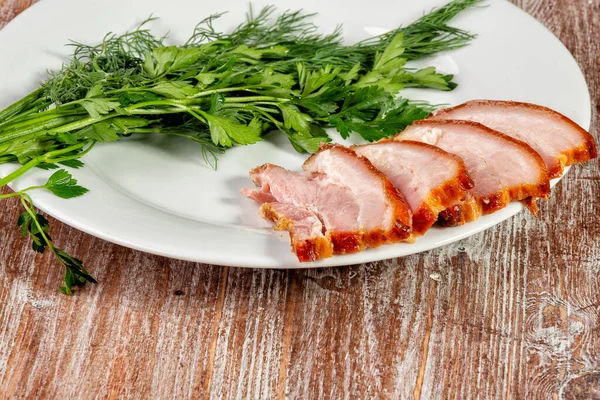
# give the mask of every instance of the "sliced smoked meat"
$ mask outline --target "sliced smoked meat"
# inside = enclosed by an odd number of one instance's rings
[[[439,148],[425,143],[413,141],[387,141],[352,147],[357,154],[366,157],[378,169],[383,172],[399,191],[403,194],[413,213],[412,227],[414,233],[421,235],[427,231],[438,218],[439,213],[461,200],[468,194],[467,190],[473,187],[473,183],[462,160],[458,157]]]
[[[331,181],[325,174],[289,171],[279,166],[269,164],[265,164],[253,169],[250,173],[251,180],[260,188],[259,190],[243,189],[242,193],[260,203],[276,203],[289,204],[306,209],[318,216],[325,228],[325,237],[332,242],[334,253],[339,254],[352,253],[362,250],[365,246],[362,236],[362,231],[358,220],[360,211],[360,206],[357,198],[348,188]],[[276,222],[275,218],[268,217],[271,221]]]
[[[412,216],[411,210],[403,197],[385,175],[380,171],[366,158],[358,155],[350,149],[339,145],[324,144],[317,153],[313,154],[304,164],[303,168],[308,172],[325,174],[330,182],[347,188],[355,195],[359,205],[359,214],[357,219],[363,234],[364,243],[370,247],[375,247],[385,243],[391,243],[406,240],[411,240]]]
[[[547,168],[549,178],[555,178],[561,175],[565,166],[578,162],[582,162],[597,157],[597,150],[592,136],[573,121],[561,114],[548,108],[533,104],[509,101],[474,100],[455,107],[441,110],[433,114],[429,119],[438,120],[468,120],[478,122],[491,128],[528,144],[541,155]]]
[[[512,200],[523,200],[528,198],[547,197],[550,189],[547,171],[542,158],[529,145],[475,122],[447,120],[426,120],[416,122],[397,135],[394,140],[411,140],[432,144],[458,156],[463,160],[474,183],[474,187],[470,191],[480,205],[484,214],[491,213],[506,206]]]

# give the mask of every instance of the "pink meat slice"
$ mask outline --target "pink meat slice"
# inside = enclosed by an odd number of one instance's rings
[[[362,239],[362,234],[358,218],[360,211],[360,206],[356,197],[349,189],[332,181],[325,174],[290,171],[278,166],[267,163],[252,170],[250,176],[252,180],[259,189],[243,189],[242,193],[260,203],[282,203],[304,208],[314,213],[322,222],[325,228],[327,237],[332,243],[335,254],[341,254],[361,251],[365,246]]]
[[[466,196],[473,183],[462,160],[458,157],[439,148],[425,143],[412,141],[387,141],[352,147],[357,154],[368,158],[375,167],[385,174],[398,190],[403,194],[413,213],[413,233],[422,234],[436,222],[439,213],[461,200]]]
[[[359,204],[359,214],[357,219],[363,232],[364,243],[371,247],[375,247],[385,243],[391,243],[411,239],[412,219],[412,214],[408,205],[403,197],[385,175],[380,171],[366,158],[358,155],[352,150],[342,146],[325,144],[303,164],[303,168],[308,172],[324,174],[334,183],[347,188],[355,195]]]
[[[493,130],[476,122],[447,120],[424,120],[415,123],[396,136],[394,140],[407,140],[418,141],[434,145],[458,156],[463,160],[475,185],[470,191],[481,206],[483,213],[491,213],[506,206],[512,200],[523,200],[529,198],[546,198],[550,191],[548,175],[543,160],[529,145]]]
[[[331,240],[323,234],[324,228],[321,222],[316,214],[304,207],[281,203],[263,203],[260,208],[260,212],[262,216],[276,224],[276,229],[289,231],[292,249],[301,262],[314,261],[324,258],[331,257],[333,253],[333,246]]]
[[[569,118],[555,111],[545,107],[533,104],[509,101],[474,100],[452,108],[441,110],[428,118],[434,120],[468,120],[478,122],[491,128],[528,144],[542,156],[550,178],[555,178],[561,175],[565,166],[584,161],[597,157],[597,150],[592,136]]]

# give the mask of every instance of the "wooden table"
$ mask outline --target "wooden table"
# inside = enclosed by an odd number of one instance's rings
[[[14,226],[21,210],[17,201],[2,201],[0,219],[0,399],[9,398],[393,398],[452,398],[600,399],[600,170],[598,160],[573,168],[554,190],[549,202],[543,203],[538,220],[526,212],[467,240],[416,256],[350,267],[310,270],[254,270],[194,264],[141,253],[91,237],[52,220],[54,240],[85,261],[100,283],[70,298],[56,292],[62,271],[48,255],[36,255]],[[600,0],[524,0],[515,2],[549,27],[572,52],[584,72],[592,94],[594,115],[593,134],[598,138],[600,79]],[[0,27],[32,3],[27,0],[1,0]]]

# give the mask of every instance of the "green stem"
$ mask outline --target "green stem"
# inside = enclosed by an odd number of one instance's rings
[[[35,125],[27,129],[12,129],[8,131],[0,131],[0,143],[3,143],[11,141],[17,138],[22,138],[22,142],[31,137],[39,136],[39,132],[46,134],[52,130],[73,122],[80,121],[81,117],[71,116],[73,117],[56,117],[48,122],[40,125],[28,124],[26,125]]]
[[[5,156],[0,156],[0,164],[3,164],[14,161],[15,160],[15,156],[11,155],[3,155]]]
[[[157,115],[166,114],[181,113],[181,109],[179,108],[175,108],[171,109],[137,109],[128,111],[130,114],[135,115]]]
[[[149,102],[138,103],[125,107],[125,111],[131,112],[137,109],[142,108],[149,106],[154,106],[167,105],[180,108],[185,109],[186,106],[184,102],[180,100],[168,100],[164,100],[148,101]]]
[[[226,98],[224,103],[235,103],[258,102],[267,102],[271,101],[278,102],[288,102],[292,100],[290,99],[271,96],[249,96],[245,97]]]
[[[24,130],[17,130],[17,126],[11,127],[11,131],[5,132],[0,132],[0,144],[19,139],[23,142],[41,136],[40,131],[44,135],[50,135],[69,132],[80,129],[98,122],[116,117],[121,115],[115,112],[112,112],[95,119],[89,116],[77,115],[65,117],[53,117],[49,116],[44,119],[50,119],[50,121],[42,125],[35,126],[35,121],[28,124],[34,126]],[[162,100],[135,104],[124,109],[131,114],[140,115],[151,114],[156,115],[177,113],[183,110],[189,112],[190,108],[180,101],[176,100]],[[168,105],[174,107],[173,109],[148,109],[140,110],[140,108],[158,105]]]
[[[32,186],[17,192],[9,193],[11,194],[0,195],[0,199],[4,199],[9,198],[22,196],[22,194],[28,191],[34,190],[35,189],[39,189],[46,188],[46,186],[42,186]]]
[[[110,113],[96,118],[88,117],[81,120],[63,125],[49,130],[45,133],[50,135],[57,133],[67,133],[75,130],[80,129],[98,122],[113,118],[120,114],[114,113]]]
[[[31,198],[28,194],[21,193],[21,202],[24,207],[26,211],[31,217],[32,220],[35,224],[51,252],[56,256],[56,251],[50,240],[49,240],[44,231],[38,222],[37,217],[35,213],[29,206],[27,202],[33,206],[33,202]]]
[[[278,87],[274,85],[248,85],[248,86],[217,89],[214,89],[206,91],[200,92],[190,97],[195,98],[209,96],[219,93],[224,93],[240,91],[246,91],[255,92],[250,89],[272,89]]]
[[[5,109],[0,112],[0,121],[4,121],[18,114],[24,110],[31,104],[40,98],[43,93],[43,89],[41,88],[32,92],[20,100],[14,103]]]
[[[197,138],[197,137],[185,134],[178,133],[174,132],[160,132],[155,131],[152,133],[157,133],[166,135],[171,136],[182,137],[203,144],[205,144],[205,140]]]
[[[20,115],[10,120],[0,124],[0,131],[18,130],[31,125],[39,124],[45,121],[51,121],[56,118],[74,116],[78,115],[81,116],[88,115],[85,110],[67,109],[55,109],[46,110],[33,115],[29,114]]]
[[[80,129],[92,124],[118,116],[118,113],[112,112],[95,119],[91,117],[84,117],[80,114],[69,116],[64,116],[56,117],[56,109],[51,111],[55,114],[50,113],[42,116],[38,119],[15,124],[10,126],[10,130],[1,132],[0,135],[0,144],[12,141],[16,139],[23,141],[30,140],[39,136],[41,131],[45,135],[52,135],[58,133],[69,132]],[[198,118],[198,114],[191,111],[193,109],[186,103],[193,103],[193,100],[160,100],[131,105],[125,108],[127,112],[138,115],[151,114],[163,114],[176,113],[183,110]],[[235,103],[262,102],[269,105],[268,101],[283,102],[290,100],[271,96],[246,96],[248,97],[233,98],[225,99],[226,103]],[[139,110],[145,107],[166,105],[174,107],[174,109],[159,110],[153,109],[143,110]],[[40,121],[48,121],[43,124],[39,125]],[[27,125],[30,129],[21,129]]]
[[[87,141],[62,149],[49,152],[41,156],[36,157],[31,160],[30,161],[0,180],[0,188],[17,179],[25,173],[43,162],[55,163],[78,158],[90,151],[94,143],[93,141],[91,146],[83,152],[69,156],[60,158],[53,158],[53,157],[72,152],[81,149],[91,142]]]
[[[234,103],[223,104],[223,108],[230,109],[228,108],[241,109],[250,109],[258,111],[263,111],[267,113],[276,114],[280,114],[279,108],[269,108],[261,106],[254,104],[251,105],[243,103],[238,104]],[[276,104],[267,102],[264,104],[278,106]],[[256,104],[262,104],[264,103],[260,102]]]
[[[277,120],[267,111],[259,107],[251,105],[243,104],[228,104],[223,107],[230,108],[236,108],[252,110],[262,115],[270,121],[276,126],[279,127],[281,126],[281,122]]]
[[[36,189],[46,188],[46,186],[42,185],[38,185],[40,186],[31,186],[27,188],[22,190],[21,193],[27,192],[28,191]]]
[[[2,122],[0,122],[0,127],[12,124],[16,122],[24,120],[31,117],[32,114],[36,114],[39,115],[44,110],[48,108],[52,103],[51,101],[41,98],[30,105],[30,107],[25,109],[18,114],[13,116],[6,119]]]
[[[21,176],[26,172],[30,170],[40,164],[41,160],[36,157],[13,172],[0,180],[0,188],[15,180]]]
[[[51,152],[47,153],[42,157],[46,157],[45,162],[54,163],[58,163],[71,160],[80,158],[89,153],[94,146],[96,142],[95,141],[89,142],[91,141],[87,141],[82,143],[69,147],[65,149],[58,150]],[[83,151],[76,154],[65,157],[51,158],[55,156],[71,152],[82,148],[89,144],[91,145]],[[48,155],[52,155],[51,157],[47,157]]]
[[[0,199],[5,199],[14,197],[18,197],[22,195],[21,191],[8,194],[0,195]]]
[[[194,117],[200,121],[206,124],[208,124],[208,121],[206,117],[206,115],[208,114],[201,110],[195,110],[191,108],[188,108],[187,112]]]
[[[85,142],[81,142],[76,144],[62,149],[56,150],[51,151],[39,157],[43,159],[42,161],[47,162],[55,162],[54,156],[65,154],[78,150],[84,147],[88,144],[92,142],[91,140]],[[90,150],[87,148],[86,152]]]
[[[159,128],[137,128],[133,129],[128,130],[128,134],[143,133],[147,133],[145,134],[152,133],[162,133]]]
[[[141,93],[146,92],[149,90],[142,88],[125,88],[123,89],[117,89],[109,90],[104,92],[105,95],[109,95],[123,93]]]

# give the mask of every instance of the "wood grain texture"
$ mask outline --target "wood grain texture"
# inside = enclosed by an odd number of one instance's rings
[[[597,160],[572,169],[542,206],[538,220],[524,213],[478,235],[440,249],[405,258],[341,268],[290,271],[241,269],[195,264],[149,255],[108,243],[51,220],[54,240],[82,259],[100,282],[70,298],[56,293],[61,272],[48,255],[35,255],[14,227],[20,208],[15,200],[2,201],[0,217],[0,398],[349,398],[431,399],[435,398],[600,399],[600,166]],[[514,2],[545,24],[572,52],[586,76],[593,100],[593,135],[598,139],[600,120],[600,0],[518,0]],[[0,28],[32,2],[4,0],[0,1]]]

